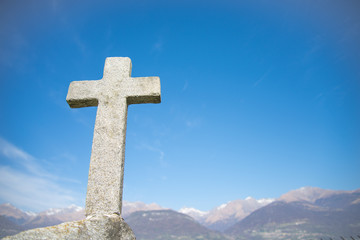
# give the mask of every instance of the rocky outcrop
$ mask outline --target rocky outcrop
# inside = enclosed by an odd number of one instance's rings
[[[69,222],[54,226],[43,228],[34,229],[22,232],[16,235],[3,238],[6,240],[38,240],[53,239],[58,240],[62,239],[73,240],[89,240],[87,239],[96,240],[114,239],[121,240],[136,240],[135,236],[131,229],[125,222],[122,217],[116,214],[111,214],[113,215],[90,216],[83,220],[79,221]]]

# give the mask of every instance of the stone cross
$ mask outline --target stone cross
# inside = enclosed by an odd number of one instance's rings
[[[98,106],[95,124],[92,149],[89,172],[86,202],[86,216],[110,214],[116,213],[120,215],[122,206],[122,196],[124,169],[125,147],[127,112],[128,105],[132,104],[147,103],[161,103],[160,80],[158,77],[147,77],[131,78],[131,71],[132,66],[130,58],[116,57],[106,58],[103,76],[102,80],[80,81],[75,81],[70,83],[68,94],[66,99],[71,108],[78,108],[92,106]]]

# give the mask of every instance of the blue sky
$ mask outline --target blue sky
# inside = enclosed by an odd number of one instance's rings
[[[162,206],[177,209],[185,206],[207,211],[226,202],[251,196],[257,198],[275,198],[290,190],[306,186],[312,186],[329,189],[353,190],[360,187],[360,14],[360,4],[358,0],[334,1],[168,1],[44,1],[2,0],[0,6],[0,202],[9,202],[22,209],[36,211],[73,204],[84,206],[88,172],[96,108],[70,109],[65,99],[70,81],[101,79],[106,56],[124,56],[132,58],[132,77],[160,76],[162,92],[162,103],[129,106],[126,149],[124,199],[130,201],[156,202]]]

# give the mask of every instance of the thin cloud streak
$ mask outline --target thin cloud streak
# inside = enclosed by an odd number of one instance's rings
[[[49,179],[43,178],[18,171],[9,167],[0,166],[0,189],[1,187],[0,195],[0,199],[15,205],[16,206],[26,210],[39,211],[54,207],[64,207],[77,202],[78,197],[77,194],[62,187]]]
[[[58,179],[58,177],[49,173],[42,168],[37,162],[37,161],[34,157],[8,142],[4,139],[0,137],[0,153],[2,154],[9,159],[13,160],[14,162],[12,163],[16,163],[21,166],[27,171],[32,174],[40,177],[44,177],[52,179]]]
[[[158,157],[159,162],[162,167],[166,167],[167,166],[167,162],[164,159],[165,155],[164,151],[163,151],[160,149],[147,144],[142,144],[139,148],[143,149],[159,154],[159,159]]]
[[[0,201],[12,203],[12,204],[25,210],[38,211],[53,207],[64,207],[74,203],[78,204],[80,203],[79,199],[82,199],[79,194],[68,189],[62,186],[58,181],[77,182],[76,180],[66,179],[50,173],[41,167],[37,162],[38,160],[29,154],[0,137],[0,158],[2,156],[11,162],[6,166],[3,164],[0,165]]]
[[[29,160],[33,157],[30,155],[18,148],[6,141],[2,138],[0,136],[0,152],[7,157],[10,158],[14,159],[15,158],[20,158],[24,160]]]
[[[253,85],[253,87],[257,87],[263,80],[267,78],[269,73],[270,73],[270,69],[266,71]]]

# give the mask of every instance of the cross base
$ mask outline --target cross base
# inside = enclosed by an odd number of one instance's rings
[[[135,236],[131,229],[119,215],[115,214],[107,215],[89,216],[84,220],[64,223],[59,225],[43,228],[34,229],[22,232],[16,235],[4,238],[4,240],[29,240],[48,239],[61,240],[65,239],[70,240],[86,240],[90,239],[97,240],[108,240],[112,239],[123,240],[136,240]]]

